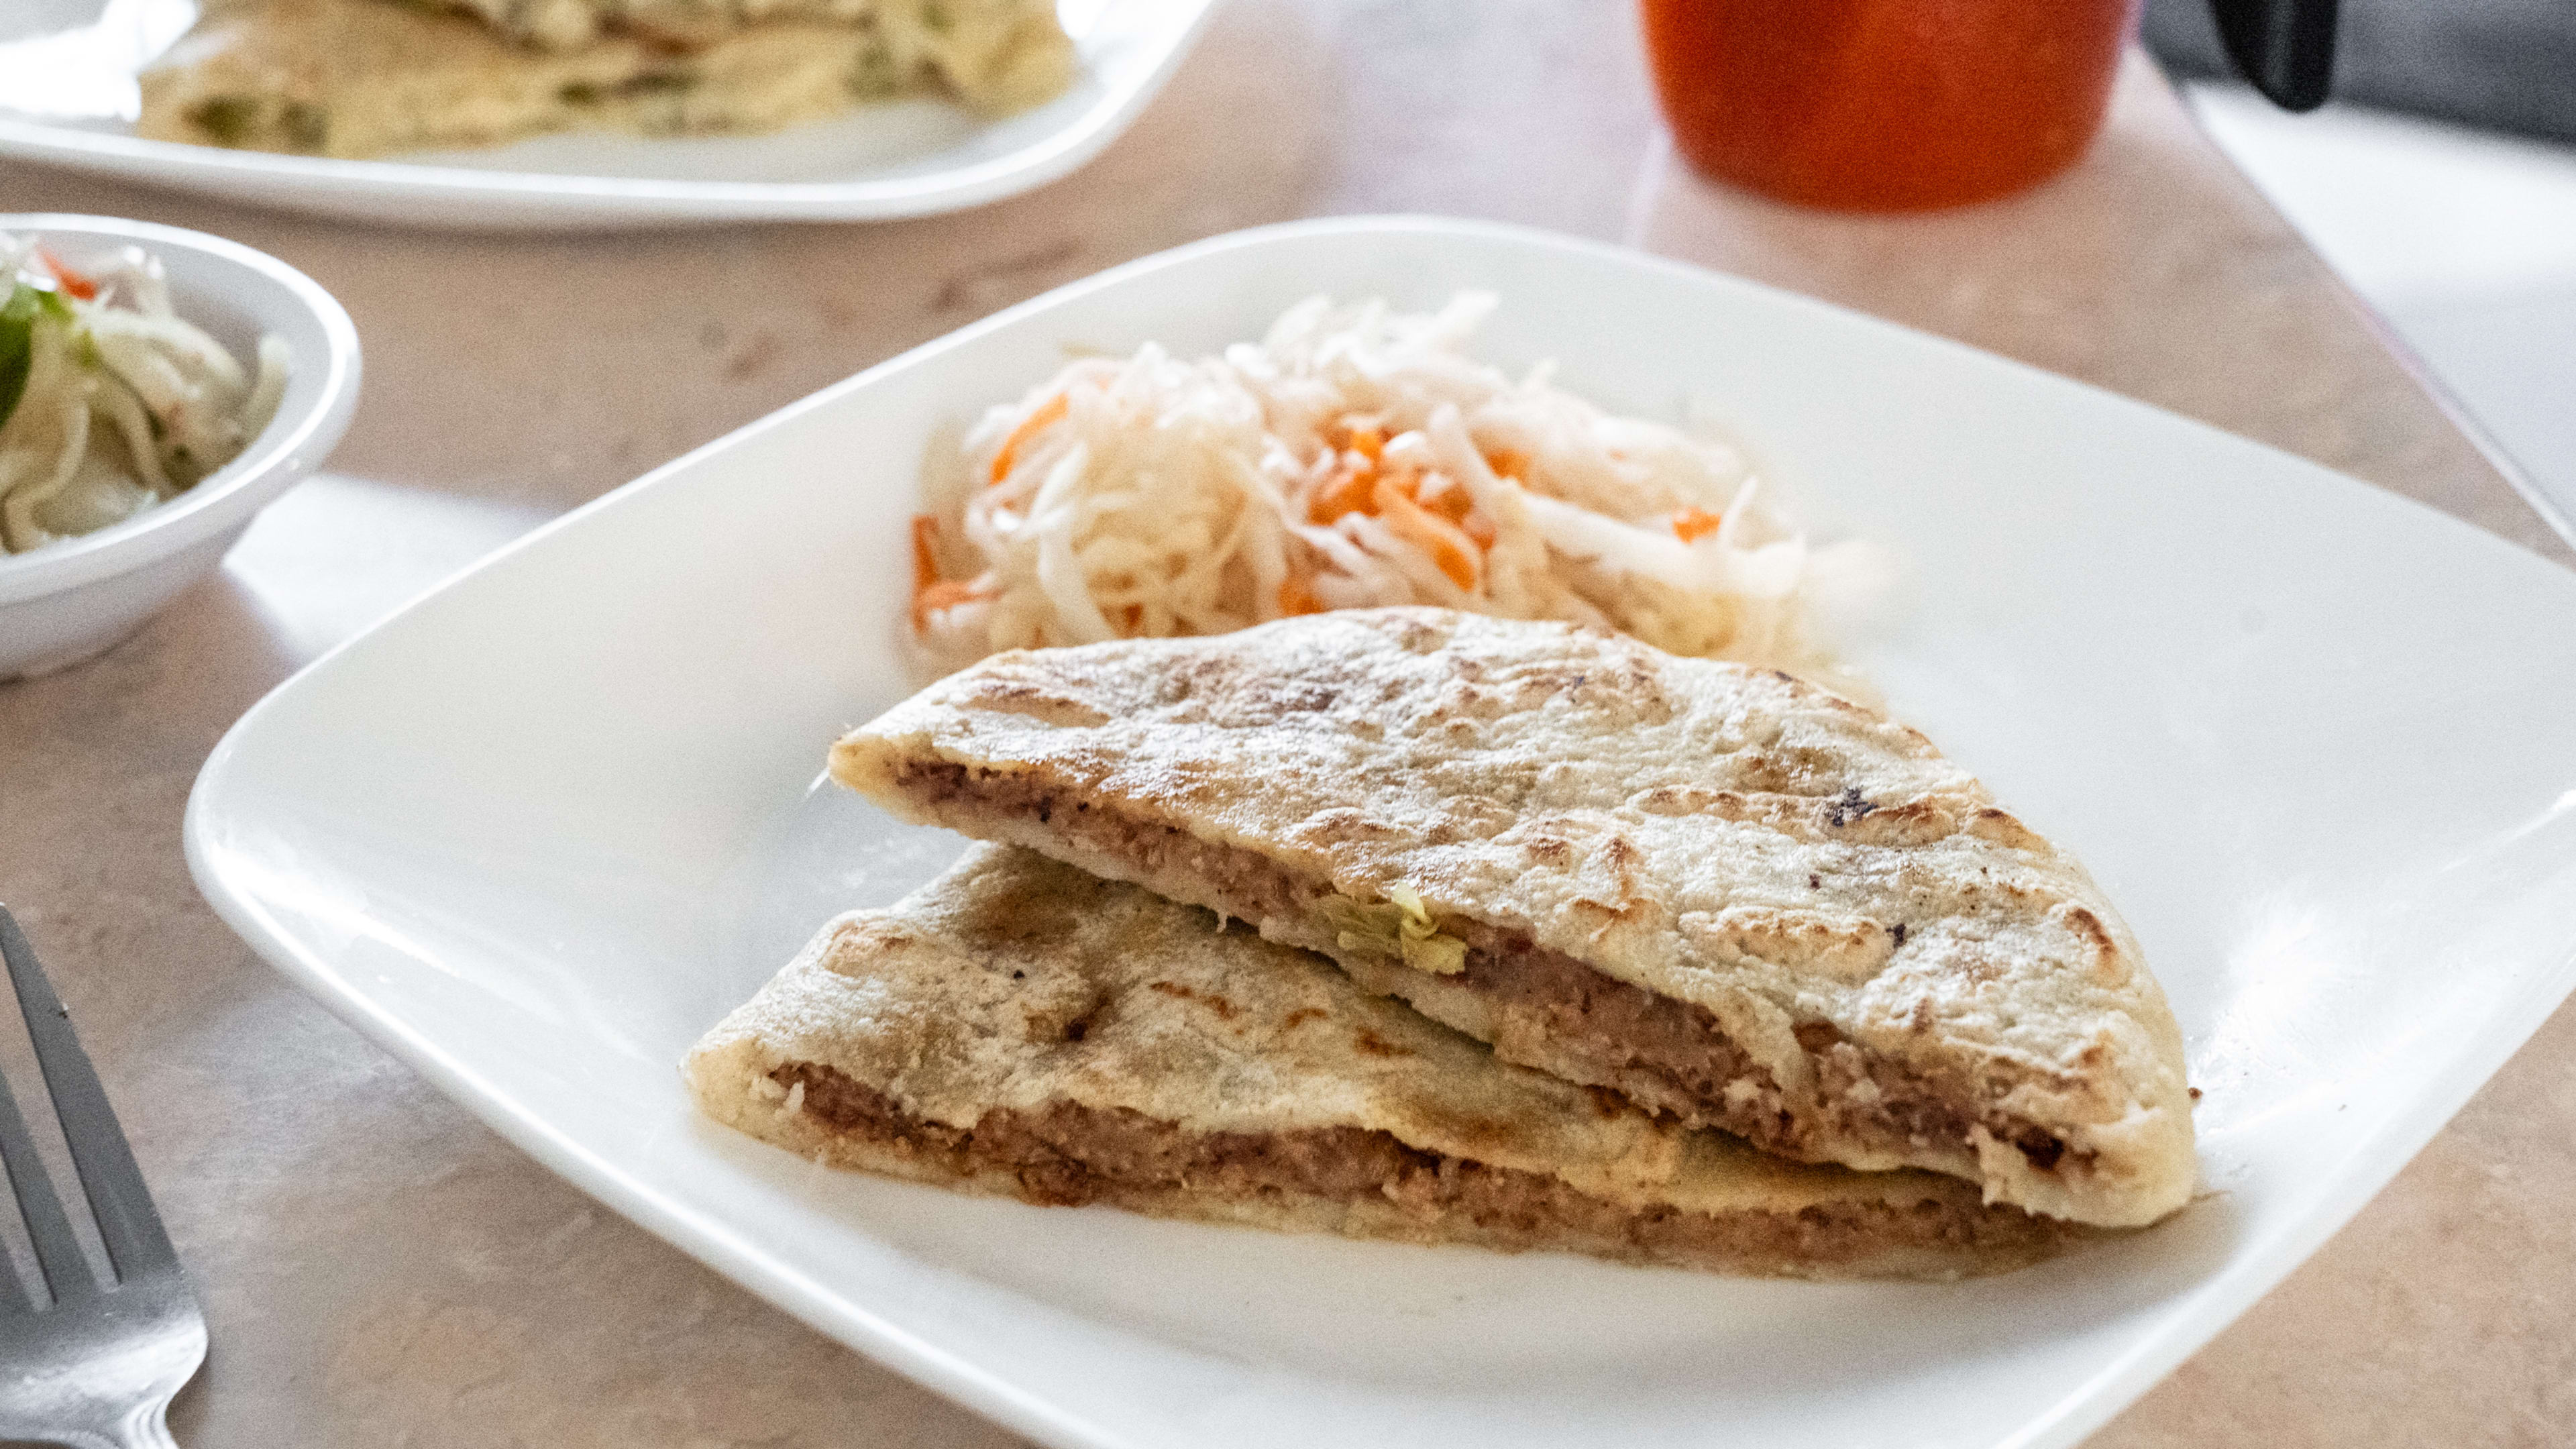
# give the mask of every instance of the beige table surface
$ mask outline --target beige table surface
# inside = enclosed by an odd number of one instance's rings
[[[2131,65],[2107,136],[2077,173],[2018,201],[1921,220],[1852,219],[1797,212],[1703,186],[1671,165],[1657,133],[1626,5],[1599,0],[1236,0],[1136,129],[1082,174],[1026,197],[951,218],[870,227],[745,227],[596,238],[472,237],[357,230],[0,163],[0,208],[142,216],[236,237],[304,268],[347,303],[367,346],[366,399],[330,470],[271,508],[215,577],[100,662],[0,691],[0,889],[46,957],[96,1054],[205,1302],[215,1348],[173,1419],[189,1446],[986,1446],[1012,1437],[819,1337],[566,1187],[285,985],[202,906],[180,858],[180,811],[197,768],[227,725],[291,670],[496,543],[828,382],[1046,287],[1203,234],[1309,214],[1407,210],[1507,219],[1646,246],[1948,333],[2214,422],[2424,500],[2564,562],[2570,555],[2389,351],[2390,342],[2197,132],[2149,66]],[[2092,1441],[2101,1446],[2569,1443],[2576,1428],[2576,1011],[2562,1011],[2393,1185],[2304,1268]]]

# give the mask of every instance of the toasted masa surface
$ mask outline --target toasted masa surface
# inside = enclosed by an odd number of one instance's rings
[[[1435,1018],[1503,1048],[1505,1057],[1583,1084],[1615,1088],[1651,1110],[1670,1113],[1689,1126],[1722,1128],[1769,1150],[1811,1161],[1836,1160],[1824,1147],[1834,1138],[1896,1144],[1898,1153],[1937,1141],[1960,1144],[1952,1165],[1965,1176],[1974,1172],[1969,1135],[1981,1125],[2043,1168],[2055,1168],[2067,1146],[2047,1130],[1988,1103],[1982,1120],[1966,1116],[1958,1092],[1919,1078],[1892,1060],[1867,1058],[1821,1025],[1803,1027],[1799,1038],[1833,1088],[1823,1093],[1824,1117],[1810,1120],[1788,1110],[1778,1080],[1731,1039],[1706,1008],[1629,985],[1522,935],[1469,921],[1447,925],[1467,945],[1461,972],[1435,977],[1375,956],[1342,950],[1346,969],[1369,990],[1406,999]],[[1066,800],[1022,777],[976,780],[970,767],[934,761],[903,766],[897,784],[918,812],[990,838],[1050,845],[1079,865],[1261,924],[1267,935],[1332,950],[1338,934],[1321,905],[1335,893],[1326,882],[1294,879],[1267,857],[1123,817],[1114,805]]]
[[[2185,1203],[2197,1177],[2179,1028],[2123,923],[2077,863],[2008,814],[1918,732],[1779,672],[1674,657],[1598,630],[1399,608],[1319,614],[1215,638],[1136,641],[995,656],[928,689],[835,746],[834,776],[907,816],[1017,843],[1259,924],[1266,936],[1332,954],[1358,977],[1522,1061],[1806,1156],[1866,1169],[1913,1165],[1977,1181],[1991,1198],[2075,1221],[2122,1227],[2151,1222]],[[1330,895],[1379,903],[1409,891],[1444,932],[1472,947],[1466,973],[1412,971],[1333,928],[1313,905]]]
[[[696,1101],[716,1119],[825,1162],[1047,1204],[1108,1203],[1149,1213],[1414,1241],[1580,1251],[1631,1261],[1777,1275],[1955,1277],[2022,1265],[2063,1245],[2073,1230],[2011,1208],[1984,1205],[1969,1184],[1917,1171],[1870,1173],[1796,1164],[1651,1116],[1618,1098],[1498,1061],[1489,1050],[1355,984],[1324,960],[1219,925],[1210,915],[1012,848],[979,847],[949,875],[895,907],[836,920],[771,984],[701,1041],[684,1068]]]

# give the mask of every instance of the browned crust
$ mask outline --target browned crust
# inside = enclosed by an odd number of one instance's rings
[[[844,1141],[926,1180],[977,1184],[1046,1207],[1099,1203],[1169,1214],[1176,1194],[1194,1200],[1298,1207],[1319,1202],[1369,1209],[1393,1208],[1426,1241],[1466,1241],[1506,1250],[1575,1250],[1629,1262],[1801,1275],[1917,1254],[2003,1266],[2044,1255],[2064,1235],[2062,1228],[2022,1213],[1972,1210],[1936,1202],[1850,1201],[1788,1213],[1754,1210],[1717,1214],[1620,1206],[1586,1194],[1558,1179],[1415,1149],[1384,1132],[1348,1127],[1276,1132],[1191,1132],[1126,1109],[1102,1110],[1059,1099],[1038,1110],[990,1109],[969,1129],[943,1125],[905,1111],[888,1096],[827,1065],[791,1061],[769,1076]]]

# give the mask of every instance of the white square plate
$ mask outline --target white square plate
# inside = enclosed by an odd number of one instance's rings
[[[346,160],[223,149],[141,139],[131,134],[137,68],[187,28],[199,0],[22,0],[21,0],[4,0],[64,16],[63,27],[12,40],[22,25],[0,16],[0,154],[317,214],[436,227],[597,229],[730,220],[876,220],[960,210],[1033,188],[1082,166],[1127,128],[1177,66],[1213,10],[1215,0],[1061,0],[1060,15],[1080,54],[1080,69],[1065,95],[1018,115],[987,121],[945,101],[922,99],[859,108],[844,116],[759,136],[662,139],[581,132],[544,136],[489,150],[414,154],[379,160]],[[71,28],[73,14],[98,18]]]
[[[1215,239],[1062,289],[876,368],[680,460],[544,529],[303,672],[246,715],[205,766],[186,824],[196,878],[224,917],[296,981],[569,1179],[824,1331],[1037,1438],[1058,1445],[2065,1445],[2106,1419],[2296,1265],[2391,1176],[2569,991],[2576,958],[2576,578],[2462,524],[2297,459],[2014,363],[1785,294],[1609,248],[1438,220],[1309,222]],[[2210,1196],[2161,1229],[2018,1274],[1959,1286],[1787,1284],[1154,1222],[1105,1209],[1047,1210],[825,1171],[696,1119],[676,1080],[678,1056],[836,910],[888,901],[956,854],[957,838],[898,826],[814,779],[830,739],[908,692],[895,650],[916,462],[928,433],[1051,372],[1067,346],[1215,349],[1315,290],[1429,307],[1463,286],[1501,294],[1483,349],[1506,364],[1558,357],[1569,385],[1620,408],[1671,418],[1703,394],[1810,514],[1897,546],[1914,570],[1912,610],[1856,658],[1909,718],[2086,861],[2138,931],[2188,1036]]]

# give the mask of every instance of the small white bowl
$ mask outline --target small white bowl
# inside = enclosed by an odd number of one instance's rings
[[[119,524],[26,554],[0,554],[0,681],[54,670],[88,659],[125,638],[175,595],[215,567],[257,512],[325,459],[349,425],[359,392],[360,346],[351,318],[327,292],[304,274],[256,250],[206,234],[143,222],[72,215],[0,214],[0,231],[37,236],[72,266],[134,243],[161,258],[177,311],[248,362],[262,333],[274,333],[292,348],[288,385],[276,416],[240,457],[178,496]]]

